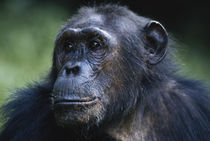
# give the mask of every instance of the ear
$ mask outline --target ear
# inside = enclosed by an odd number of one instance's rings
[[[168,35],[165,29],[159,22],[155,21],[151,21],[145,26],[144,30],[143,39],[145,51],[144,58],[148,64],[154,65],[160,62],[164,59],[165,56],[167,51]]]

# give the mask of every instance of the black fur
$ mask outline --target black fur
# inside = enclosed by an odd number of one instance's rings
[[[116,31],[120,43],[123,47],[120,51],[120,57],[118,61],[119,64],[118,69],[119,76],[125,77],[123,86],[127,86],[119,90],[114,97],[117,101],[114,105],[109,107],[108,113],[103,121],[99,126],[89,129],[89,131],[75,128],[67,127],[61,127],[56,124],[53,113],[51,99],[51,95],[54,83],[58,73],[55,67],[56,57],[56,52],[54,55],[52,71],[49,76],[44,82],[36,84],[25,89],[17,91],[14,95],[13,99],[7,104],[1,108],[1,112],[4,118],[5,123],[0,134],[0,141],[90,141],[115,141],[119,140],[126,141],[190,141],[208,141],[210,137],[210,93],[205,85],[199,82],[192,80],[188,80],[174,74],[174,69],[168,56],[160,63],[156,65],[147,66],[139,55],[142,50],[137,46],[143,46],[143,42],[140,41],[138,34],[134,26],[130,24],[126,28],[126,18],[130,19],[143,31],[144,26],[150,20],[136,15],[124,7],[110,5],[93,8],[82,8],[78,15],[74,16],[64,28],[61,33],[70,26],[77,27],[77,23],[81,18],[92,14],[92,10],[94,9],[96,13],[106,15],[105,25],[93,24],[100,27],[106,25],[105,28],[110,32],[114,29],[124,28],[126,29]],[[123,20],[116,25],[116,20]],[[118,95],[123,91],[124,95]],[[113,133],[110,133],[110,127],[112,132],[114,126]],[[129,98],[134,100],[129,102]],[[86,23],[87,25],[94,23]],[[127,136],[123,136],[125,132]],[[136,121],[129,121],[134,119]],[[131,118],[133,116],[136,118]]]

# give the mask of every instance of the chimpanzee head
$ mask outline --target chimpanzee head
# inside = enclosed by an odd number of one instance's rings
[[[166,53],[168,38],[166,31],[160,23],[137,15],[132,12],[125,7],[107,5],[94,8],[90,8],[86,7],[79,10],[78,14],[72,17],[64,28],[60,32],[57,37],[55,44],[52,72],[54,78],[54,82],[52,97],[53,110],[56,121],[59,125],[66,127],[73,126],[97,126],[103,123],[122,118],[135,108],[136,104],[141,97],[142,87],[144,79],[156,71],[152,66],[157,66],[158,63],[162,61]]]

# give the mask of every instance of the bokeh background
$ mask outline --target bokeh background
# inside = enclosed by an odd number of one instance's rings
[[[176,49],[174,60],[178,62],[181,67],[178,73],[187,77],[200,80],[210,84],[210,39],[210,15],[209,17],[210,7],[208,3],[202,0],[195,2],[186,0],[184,1],[169,1],[165,2],[157,1],[144,1],[139,0],[135,2],[130,0],[107,1],[109,0],[97,1],[77,0],[73,1],[67,0],[56,0],[52,1],[48,0],[1,0],[0,7],[0,105],[4,103],[6,98],[17,88],[22,88],[27,83],[32,83],[41,79],[47,74],[51,64],[52,53],[54,45],[54,41],[57,34],[61,28],[76,10],[83,5],[96,5],[100,3],[105,3],[109,2],[127,5],[132,10],[141,15],[152,18],[161,22],[166,28],[174,39],[176,43],[174,46]]]

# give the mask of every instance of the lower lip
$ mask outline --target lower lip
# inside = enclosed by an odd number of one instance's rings
[[[82,101],[76,100],[78,101],[74,100],[70,101],[72,100],[65,100],[67,101],[63,100],[59,102],[56,102],[55,105],[91,105],[97,103],[99,99],[97,98],[95,98],[89,101]]]

